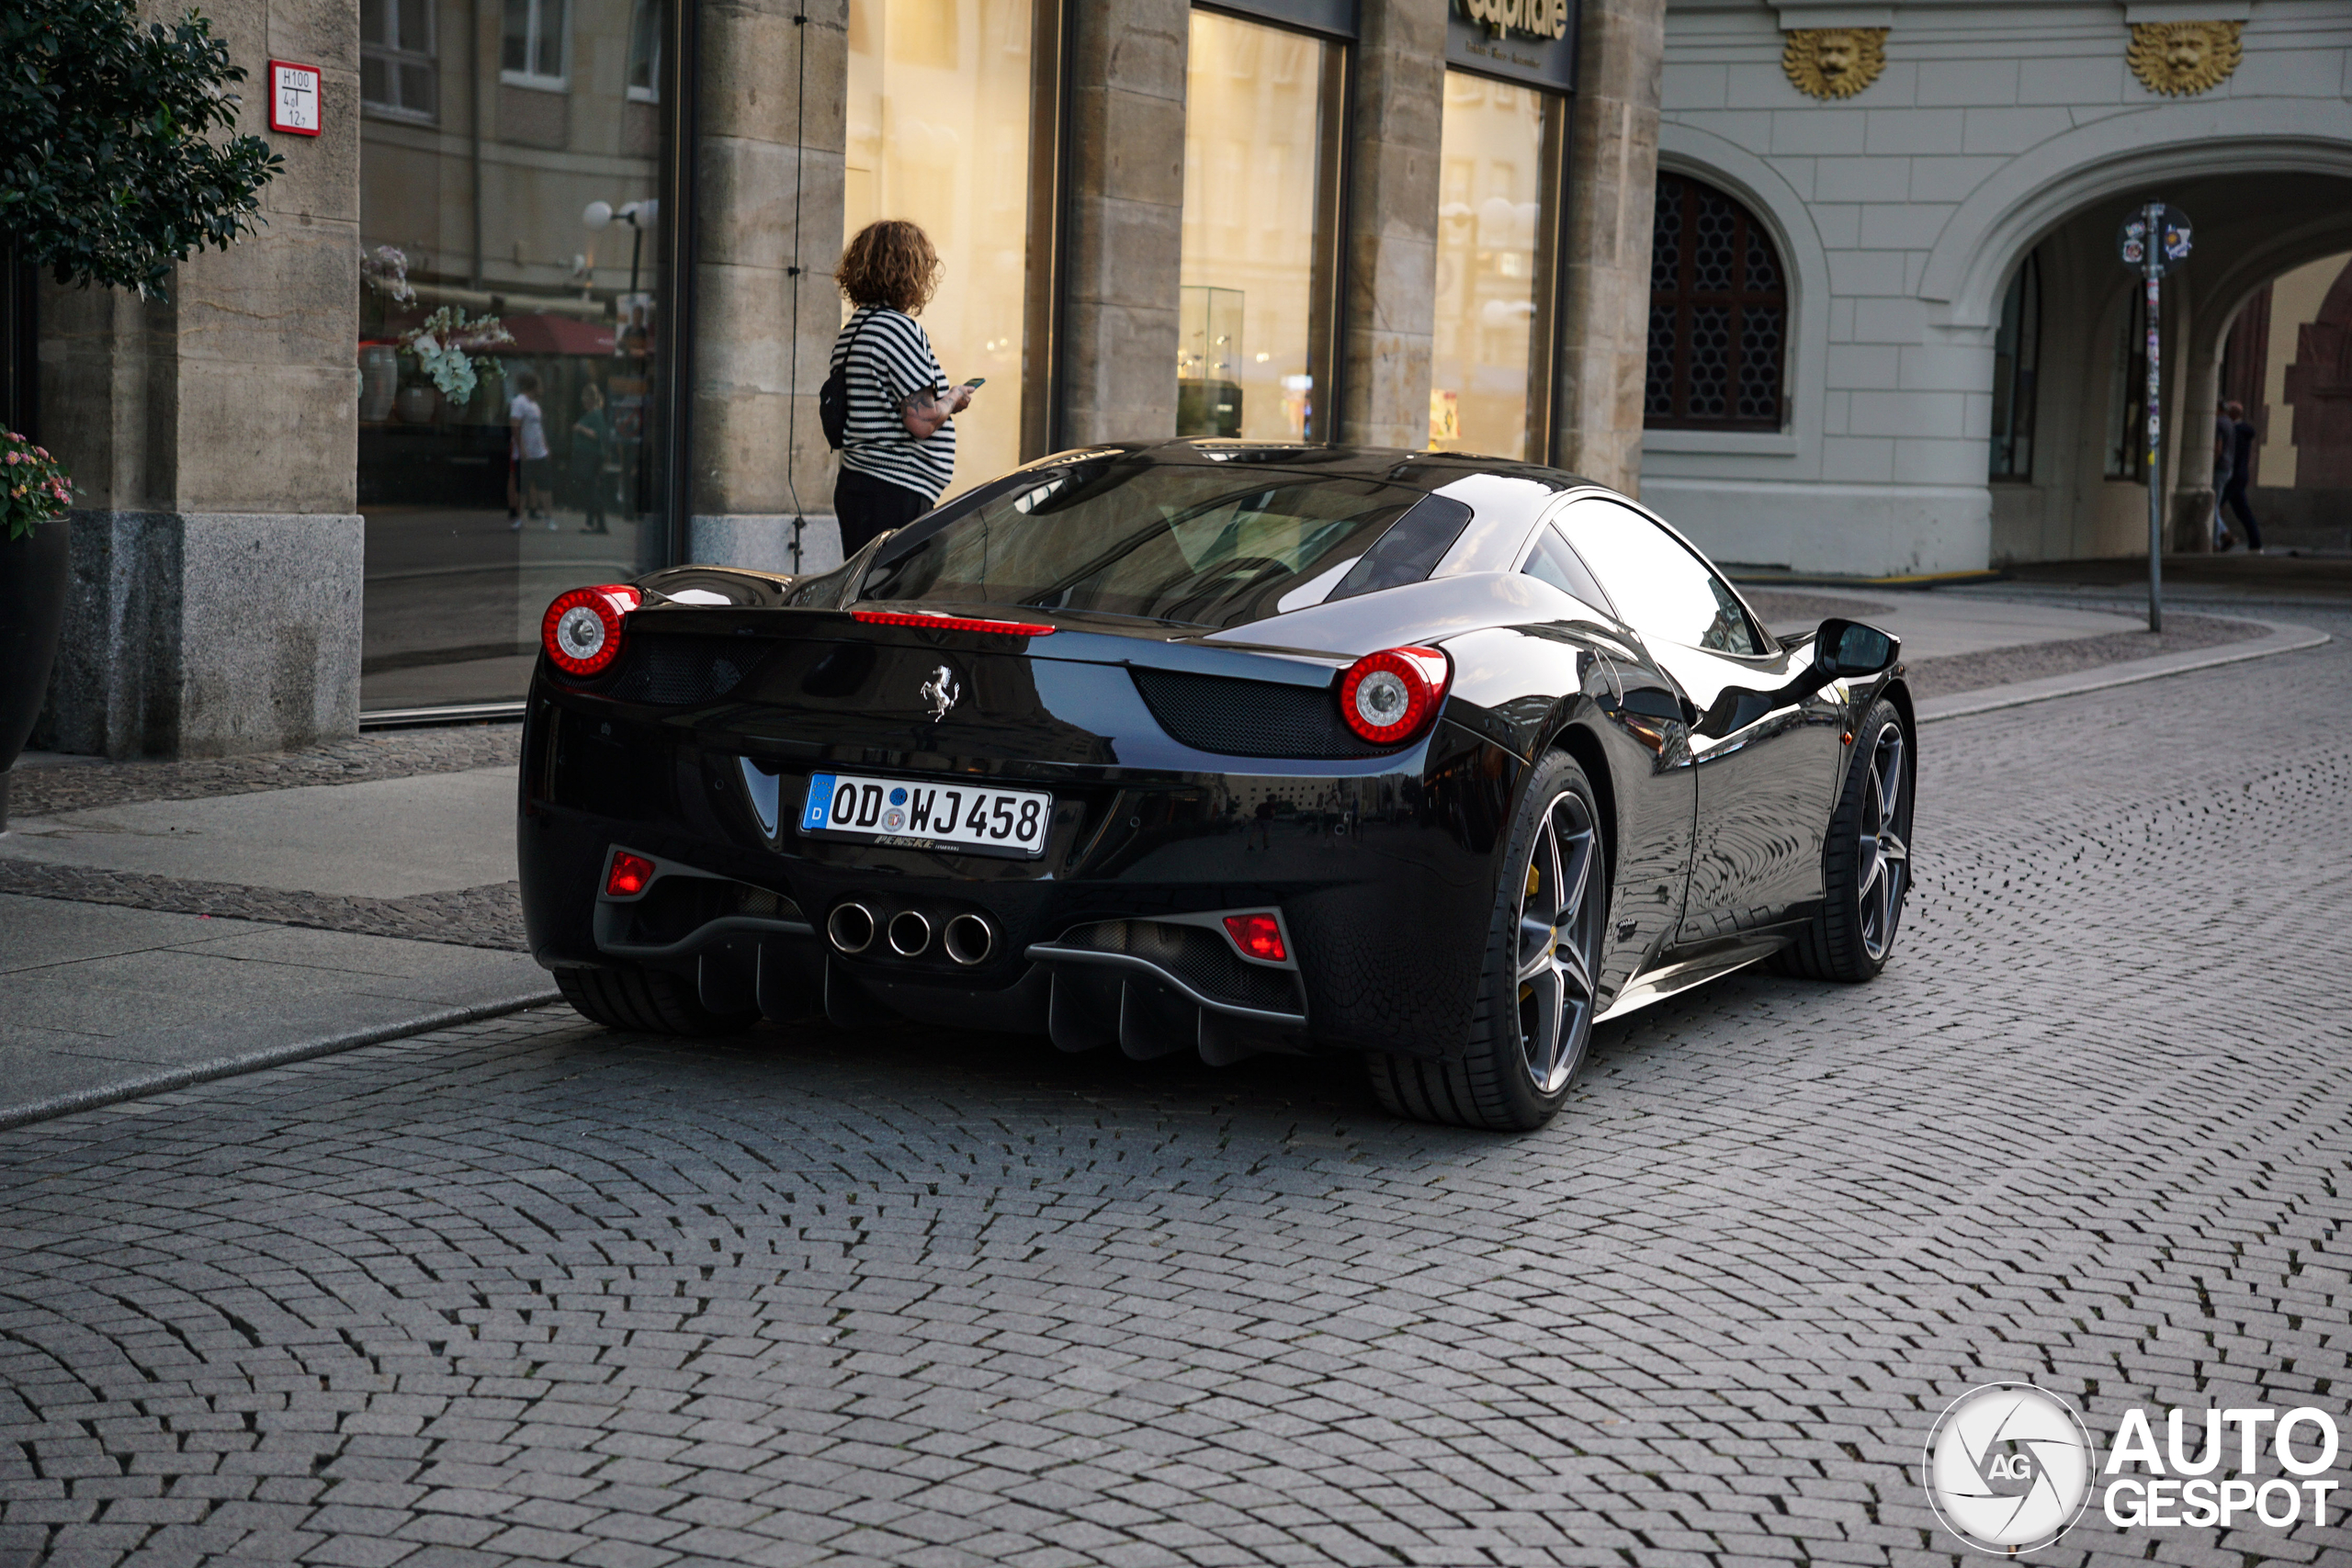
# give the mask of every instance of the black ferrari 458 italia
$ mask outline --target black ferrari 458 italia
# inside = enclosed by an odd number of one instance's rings
[[[978,487],[816,576],[690,566],[563,595],[548,608],[524,737],[518,850],[531,949],[582,1014],[619,1029],[707,1034],[821,1012],[846,1028],[893,1021],[1047,1034],[1059,1048],[1232,1061],[1256,1052],[1358,1055],[1390,1111],[1481,1128],[1534,1128],[1565,1100],[1595,1023],[1764,958],[1820,979],[1868,980],[1887,962],[1906,894],[1915,723],[1891,636],[1845,620],[1783,642],[1675,529],[1618,493],[1544,466],[1397,451],[1187,441],[1068,451]]]

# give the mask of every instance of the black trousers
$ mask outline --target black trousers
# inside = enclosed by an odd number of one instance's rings
[[[2251,511],[2244,480],[2233,479],[2223,488],[2223,503],[2235,517],[2245,536],[2249,548],[2258,550],[2263,547],[2258,525]]]
[[[852,556],[878,535],[907,524],[933,508],[933,499],[922,493],[843,466],[840,470],[834,495],[844,560]]]

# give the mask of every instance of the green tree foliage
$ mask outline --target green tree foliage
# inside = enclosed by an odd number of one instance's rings
[[[0,241],[13,242],[18,254],[50,268],[60,283],[126,288],[153,298],[164,292],[171,266],[207,245],[224,249],[257,226],[258,191],[284,164],[260,137],[247,134],[215,141],[213,133],[233,128],[240,98],[229,89],[246,78],[204,17],[192,10],[177,23],[140,26],[130,0],[0,0]]]

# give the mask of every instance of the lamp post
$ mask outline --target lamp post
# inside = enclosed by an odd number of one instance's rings
[[[2145,473],[2149,501],[2149,628],[2153,634],[2162,631],[2163,485],[2160,466],[2162,430],[2160,369],[2161,277],[2173,266],[2186,260],[2191,250],[2191,226],[2186,215],[2160,201],[2150,201],[2126,220],[2119,235],[2119,254],[2124,265],[2141,274],[2145,299]]]
[[[628,224],[633,231],[628,294],[633,297],[638,293],[642,242],[645,231],[658,217],[658,201],[651,199],[630,201],[617,207],[600,199],[588,203],[582,214],[584,226],[593,231],[601,231],[616,220]]]

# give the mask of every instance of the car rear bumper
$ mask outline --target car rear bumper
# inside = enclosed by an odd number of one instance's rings
[[[1340,762],[1256,762],[1200,753],[1187,769],[1038,764],[829,746],[824,756],[747,725],[684,724],[540,682],[526,725],[517,848],[531,951],[548,967],[638,963],[693,978],[712,1008],[792,1018],[822,1012],[847,1026],[900,1017],[948,1026],[1046,1032],[1069,1049],[1114,1044],[1138,1056],[1194,1048],[1214,1062],[1255,1050],[1372,1049],[1441,1055],[1464,1040],[1490,919],[1496,862],[1523,764],[1490,740],[1443,721],[1419,744],[1384,757]],[[977,779],[1055,792],[1054,826],[1042,857],[1014,860],[807,838],[794,827],[810,773],[827,768],[921,780]],[[1223,935],[1222,915],[1250,909],[1278,912],[1286,953],[1281,964],[1246,959]],[[603,879],[616,848],[656,862],[658,874],[639,895],[606,897]],[[854,952],[833,925],[854,905],[869,915],[875,936]]]

